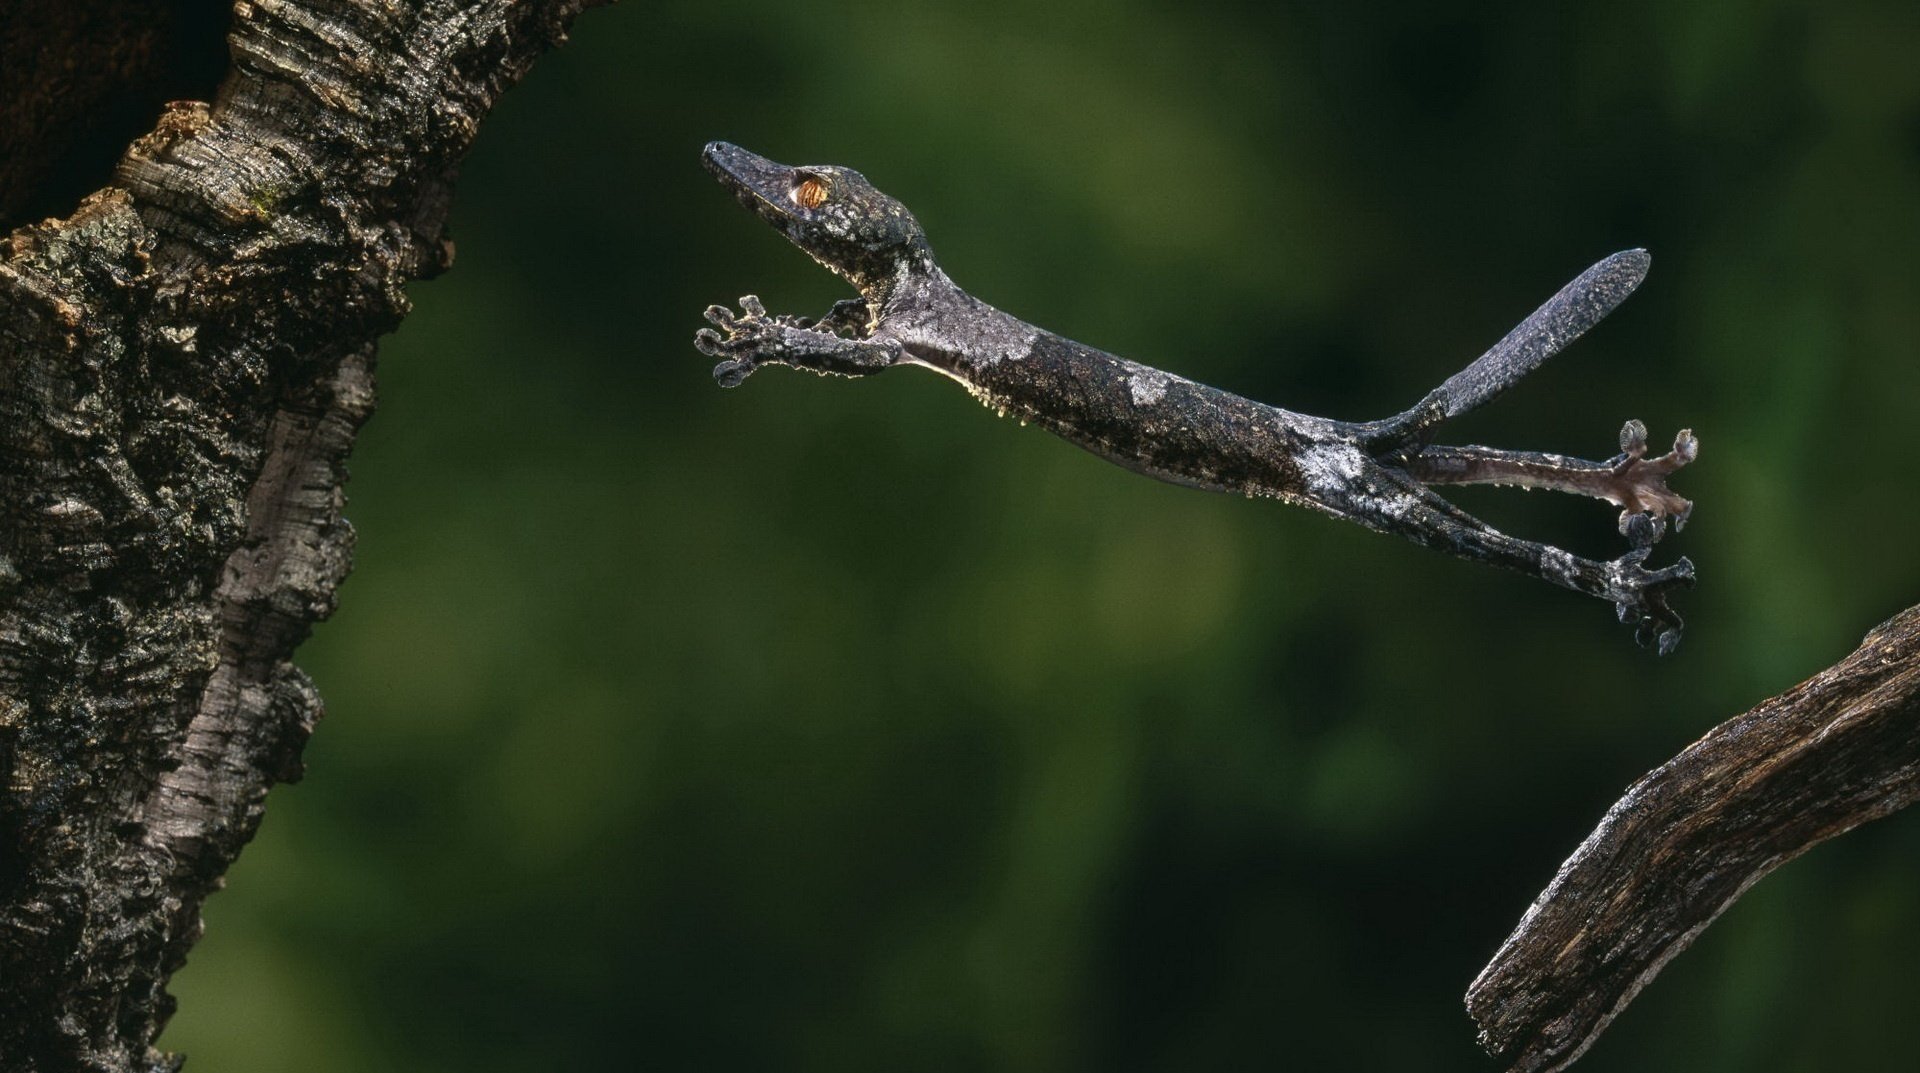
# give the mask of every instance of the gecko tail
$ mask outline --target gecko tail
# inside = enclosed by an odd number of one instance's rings
[[[1646,277],[1652,259],[1646,250],[1637,248],[1618,252],[1596,263],[1566,285],[1472,363],[1445,381],[1433,394],[1439,396],[1448,417],[1458,416],[1489,402],[1597,324],[1622,303]]]
[[[1440,423],[1470,411],[1497,397],[1599,322],[1622,303],[1646,277],[1651,258],[1646,250],[1637,248],[1618,252],[1593,265],[1557,292],[1482,355],[1427,394],[1418,404],[1403,413],[1365,425],[1362,440],[1376,457],[1408,456],[1427,447]]]

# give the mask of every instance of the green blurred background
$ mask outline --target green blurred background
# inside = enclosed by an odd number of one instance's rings
[[[216,1071],[1484,1069],[1459,996],[1553,870],[1628,783],[1716,723],[1828,664],[1920,592],[1911,456],[1920,371],[1920,7],[1910,3],[1317,4],[629,2],[588,15],[487,123],[459,188],[456,271],[414,291],[418,310],[383,350],[381,410],[359,443],[350,494],[361,548],[339,612],[301,652],[329,703],[302,785],[280,789],[176,987],[183,1007],[161,1043]],[[1596,258],[1638,244],[1656,254],[1647,286],[1599,330],[1448,438],[1605,457],[1624,418],[1701,433],[1703,456],[1676,484],[1699,502],[1692,526],[1658,550],[1699,564],[1685,644],[1665,661],[1635,648],[1606,605],[1297,510],[1159,485],[983,411],[942,378],[907,371],[853,383],[772,371],[723,393],[689,342],[704,305],[755,291],[777,311],[819,313],[843,287],[730,201],[696,162],[713,137],[792,162],[853,165],[915,209],[954,278],[987,300],[1071,337],[1289,408],[1359,420],[1397,412]],[[1915,1070],[1920,817],[1903,815],[1825,846],[1761,884],[1660,977],[1581,1064],[1582,1071]],[[1620,550],[1606,506],[1469,488],[1456,499],[1509,530],[1607,557]]]

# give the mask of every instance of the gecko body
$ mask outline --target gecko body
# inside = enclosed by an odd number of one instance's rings
[[[1644,641],[1669,652],[1679,639],[1682,622],[1666,603],[1666,592],[1695,578],[1689,560],[1651,571],[1643,564],[1670,518],[1678,529],[1692,505],[1666,488],[1666,475],[1694,459],[1698,442],[1684,430],[1666,455],[1647,458],[1645,427],[1628,421],[1618,457],[1599,463],[1552,454],[1432,445],[1438,424],[1490,400],[1606,315],[1640,283],[1649,262],[1644,251],[1627,250],[1601,261],[1564,288],[1492,349],[1402,414],[1377,422],[1345,422],[1288,411],[1119,357],[1034,326],[967,293],[943,273],[912,214],[853,170],[832,166],[787,167],[727,143],[712,143],[702,156],[708,168],[741,202],[861,293],[818,319],[769,315],[754,296],[742,297],[740,314],[714,305],[695,344],[719,361],[714,377],[730,388],[764,365],[784,365],[828,375],[865,376],[900,366],[922,366],[952,378],[993,409],[1033,424],[1129,469],[1176,484],[1283,500],[1462,557],[1514,569],[1610,601]],[[1605,499],[1621,507],[1620,530],[1632,547],[1617,560],[1597,561],[1504,534],[1441,498],[1433,485],[1493,483],[1552,489]]]

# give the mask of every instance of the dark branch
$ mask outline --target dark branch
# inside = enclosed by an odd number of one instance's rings
[[[1907,806],[1920,796],[1920,608],[1915,606],[1873,630],[1853,654],[1809,680],[1720,726],[1632,787],[1562,868],[1467,993],[1467,1005],[1486,1048],[1513,1070],[1536,1073],[1561,1069],[1579,1057],[1648,981],[1736,899],[1768,872],[1822,841]]]

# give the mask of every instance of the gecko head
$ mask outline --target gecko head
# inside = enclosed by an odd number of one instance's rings
[[[825,267],[847,279],[864,292],[888,285],[903,273],[932,267],[931,253],[920,225],[902,203],[878,190],[857,171],[837,166],[786,166],[725,142],[712,142],[702,152],[703,163],[746,206]]]

